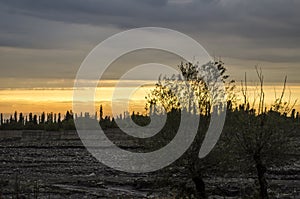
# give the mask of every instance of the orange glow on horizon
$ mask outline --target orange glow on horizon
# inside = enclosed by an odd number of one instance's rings
[[[0,113],[12,114],[15,111],[26,113],[30,112],[40,114],[38,113],[45,112],[64,113],[68,110],[72,110],[72,98],[73,92],[72,88],[46,88],[44,89],[41,88],[37,89],[6,89],[0,90]],[[133,111],[145,114],[145,105],[146,103],[145,96],[155,87],[147,85],[136,90],[131,96],[128,110],[117,110],[120,114],[126,111],[132,112]],[[110,111],[112,95],[114,91],[114,87],[106,85],[105,87],[98,88],[96,94],[96,100],[95,107],[98,112],[101,103],[103,106],[105,115],[111,115]],[[264,87],[265,95],[266,93],[265,101],[268,106],[275,100],[275,89],[278,97],[281,95],[282,85],[278,84],[275,85],[269,84]],[[291,105],[296,99],[300,99],[300,84],[288,84],[285,95],[285,100],[287,101],[291,91]],[[118,95],[116,96],[116,101],[122,101],[130,91],[129,87],[124,86],[118,90]],[[250,101],[253,101],[255,94],[255,86],[248,86],[248,93]],[[300,110],[300,106],[298,102],[295,107],[298,110]],[[237,87],[236,91],[240,97],[239,88]]]

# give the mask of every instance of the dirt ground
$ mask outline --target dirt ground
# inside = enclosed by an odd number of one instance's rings
[[[4,133],[0,132],[0,164],[0,198],[101,198],[175,198],[175,196],[182,196],[183,192],[193,192],[194,186],[187,174],[183,172],[184,168],[176,167],[172,165],[158,172],[143,174],[132,174],[116,171],[102,164],[89,154],[78,138],[75,132],[58,132],[51,134],[43,132],[16,132],[9,134],[9,132]],[[268,175],[272,197],[277,198],[300,198],[300,162],[298,156],[293,164],[280,168],[272,168]],[[255,190],[253,186],[255,179],[242,177],[238,178],[228,177],[220,177],[212,175],[204,177],[210,198],[244,198],[243,195],[250,194]],[[122,136],[115,139],[122,140]],[[114,133],[112,128],[110,133]]]

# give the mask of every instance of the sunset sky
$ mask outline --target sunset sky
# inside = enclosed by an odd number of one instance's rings
[[[203,45],[211,56],[221,57],[232,78],[239,82],[247,72],[249,82],[256,82],[254,66],[258,64],[263,70],[266,83],[267,101],[271,102],[274,98],[274,88],[279,94],[285,75],[288,75],[288,84],[287,97],[290,89],[293,99],[300,99],[300,1],[295,0],[152,0],[39,0],[0,0],[0,113],[11,113],[16,110],[24,112],[64,112],[71,107],[73,82],[82,61],[95,46],[112,35],[132,28],[154,26],[173,29],[188,35]],[[104,77],[106,81],[104,88],[99,88],[97,103],[109,104],[114,82],[128,67],[150,62],[164,63],[175,67],[182,59],[172,54],[149,50],[141,52],[134,52],[118,59]],[[144,105],[144,97],[147,89],[143,88],[134,93],[133,101],[131,106],[142,112]],[[124,93],[126,88],[124,83]]]

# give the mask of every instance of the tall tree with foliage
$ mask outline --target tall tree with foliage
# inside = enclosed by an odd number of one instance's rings
[[[178,67],[183,77],[183,80],[174,76],[170,77],[160,77],[154,88],[146,98],[147,100],[147,106],[151,113],[152,111],[157,112],[157,106],[160,104],[167,113],[171,113],[175,110],[184,110],[190,114],[199,115],[201,123],[194,143],[190,148],[186,156],[187,158],[187,167],[196,188],[197,197],[202,198],[208,198],[205,189],[205,184],[201,172],[201,163],[198,157],[199,149],[200,151],[201,142],[207,129],[209,122],[209,118],[214,102],[219,97],[211,95],[222,94],[215,90],[218,86],[214,85],[216,82],[215,77],[220,78],[225,84],[229,76],[225,74],[226,70],[222,61],[216,61],[214,62],[210,62],[200,67],[196,64],[188,63],[181,63]],[[226,87],[226,90],[231,93],[233,89],[234,85],[233,86],[234,81],[229,81]],[[227,96],[232,97],[231,101],[234,101],[234,94]],[[210,84],[211,89],[206,84]],[[158,112],[162,112],[159,109]],[[174,121],[178,121],[175,118]]]

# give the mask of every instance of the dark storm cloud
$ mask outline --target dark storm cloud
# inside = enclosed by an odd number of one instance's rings
[[[250,40],[263,40],[266,46],[275,45],[290,47],[299,47],[300,24],[299,3],[293,0],[254,0],[250,1],[242,0],[209,0],[187,1],[180,1],[172,0],[170,1],[162,0],[89,0],[3,0],[0,3],[2,12],[13,14],[24,15],[50,20],[72,23],[99,25],[112,25],[121,28],[128,28],[146,26],[160,26],[174,28],[186,33],[199,32],[203,34],[208,34],[213,33],[219,37],[234,36],[238,36]],[[5,20],[9,21],[9,18],[2,17],[0,21]],[[17,27],[19,22],[13,22]]]
[[[80,62],[92,47],[112,34],[129,28],[149,26],[157,26],[175,29],[191,36],[201,43],[210,53],[235,59],[254,60],[270,62],[300,63],[300,1],[294,0],[171,0],[48,0],[0,0],[0,47],[9,47],[29,49],[83,49],[83,53],[75,52],[64,56],[60,53],[55,60],[55,54],[43,53],[38,61],[31,57],[34,52],[38,56],[39,52],[34,51],[26,57],[22,51],[18,51],[20,56],[24,56],[23,60],[15,60],[9,51],[5,51],[0,67],[11,66],[6,71],[23,64],[29,68],[25,71],[30,71],[31,65],[39,66],[44,62],[46,68],[57,64],[57,70],[53,70],[53,74],[64,65],[80,66]],[[75,68],[71,69],[65,73],[76,73]],[[76,62],[70,57],[74,56],[79,57]],[[45,62],[44,56],[50,57]]]
[[[243,32],[250,35],[253,34],[265,33],[263,27],[268,28],[274,28],[275,24],[280,28],[298,28],[294,25],[299,25],[298,10],[300,5],[297,1],[291,0],[254,0],[250,1],[240,0],[201,0],[184,3],[175,3],[181,1],[151,0],[53,0],[1,0],[2,10],[54,20],[77,23],[89,23],[97,25],[114,23],[119,26],[139,26],[145,23],[164,23],[168,22],[172,23],[183,22],[189,25],[198,26],[197,22],[206,24],[212,22],[224,24],[227,28],[254,26],[261,28],[258,30],[244,29],[240,28],[238,32]],[[239,22],[248,22],[244,24]],[[279,34],[283,33],[280,30]],[[271,32],[266,32],[267,35]]]

